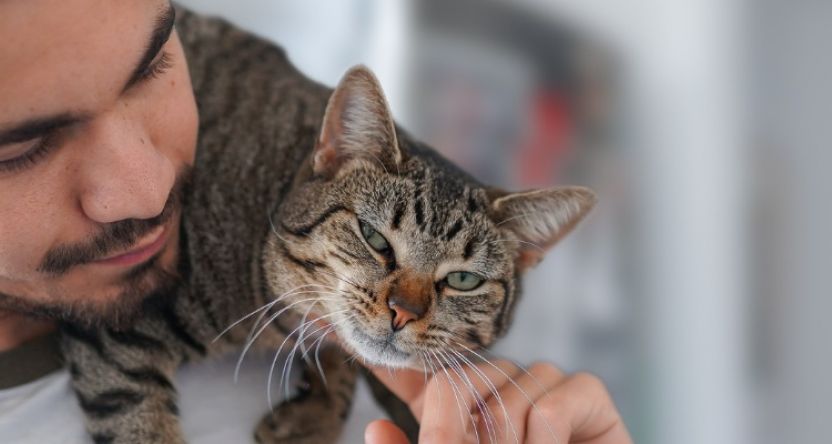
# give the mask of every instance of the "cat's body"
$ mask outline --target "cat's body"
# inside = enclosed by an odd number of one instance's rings
[[[304,364],[307,386],[300,395],[267,414],[256,433],[261,442],[333,442],[349,409],[357,368],[345,362],[350,352],[378,365],[422,367],[433,351],[486,347],[507,330],[518,293],[518,276],[540,253],[516,245],[535,242],[547,247],[572,227],[591,205],[591,196],[580,189],[564,189],[544,195],[532,193],[521,198],[484,187],[439,156],[395,129],[373,76],[361,68],[350,72],[335,93],[300,76],[277,48],[216,21],[208,21],[181,11],[178,29],[189,60],[201,118],[199,147],[191,185],[186,192],[182,218],[181,283],[161,304],[148,306],[146,316],[128,331],[66,329],[65,350],[81,405],[96,443],[181,442],[172,376],[181,363],[244,348],[251,331],[260,330],[254,346],[275,351],[306,317],[323,319],[305,331],[314,338],[325,332],[336,332],[347,353],[330,344],[323,348],[319,359],[328,384],[322,384],[314,358]],[[525,224],[525,218],[559,205],[563,214]],[[227,327],[269,303],[268,307],[221,335]]]

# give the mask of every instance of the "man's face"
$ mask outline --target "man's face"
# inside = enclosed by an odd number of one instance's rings
[[[176,190],[193,162],[197,132],[197,115],[187,67],[178,37],[171,30],[173,14],[166,0],[0,0],[0,169],[0,309],[92,323],[102,319],[112,322],[124,321],[143,298],[167,283],[175,272],[180,214]]]

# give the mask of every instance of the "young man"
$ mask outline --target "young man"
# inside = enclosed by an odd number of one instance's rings
[[[200,122],[191,81],[204,66],[188,68],[189,51],[200,51],[200,40],[188,41],[185,50],[174,28],[172,7],[164,0],[0,0],[0,279],[0,441],[13,438],[17,442],[85,442],[82,416],[72,397],[66,372],[60,369],[51,340],[55,320],[88,324],[128,323],[146,296],[166,287],[177,268],[181,208],[177,193],[197,155],[197,129]],[[529,367],[530,377],[510,363],[500,362],[503,372],[482,368],[499,388],[513,424],[518,424],[521,442],[551,441],[550,427],[554,427],[560,442],[623,443],[631,441],[603,385],[595,378],[583,374],[566,376],[548,363]],[[474,434],[458,421],[458,404],[441,378],[425,383],[422,373],[403,371],[392,375],[383,369],[376,375],[409,406],[421,425],[421,442],[460,442]],[[185,410],[182,424],[194,442],[239,442],[240,437],[219,441],[216,434],[199,431],[224,429],[211,414],[189,416]],[[367,427],[367,443],[405,443],[401,431],[387,421],[375,421]],[[212,375],[207,363],[188,372],[188,379],[206,384],[231,384],[228,375]],[[216,412],[235,408],[240,399],[229,398],[230,407],[215,398],[208,407]],[[536,410],[513,384],[507,383],[504,373],[511,374],[536,403]],[[248,399],[258,413],[243,423],[244,430],[258,418],[263,399]],[[202,111],[213,103],[212,97],[197,97]],[[226,422],[241,421],[232,415],[220,415]],[[224,66],[231,72],[252,67]]]

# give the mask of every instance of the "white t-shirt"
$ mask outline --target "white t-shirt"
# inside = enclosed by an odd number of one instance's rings
[[[272,357],[252,355],[246,358],[242,366],[237,383],[232,379],[237,356],[230,355],[224,358],[185,366],[177,373],[175,383],[178,390],[182,426],[187,442],[198,444],[220,444],[253,442],[252,435],[255,425],[267,410],[266,379]],[[63,369],[24,385],[0,391],[0,443],[31,444],[63,443],[70,444],[85,444],[92,443],[84,428],[82,412],[70,386],[69,373]]]
[[[233,378],[237,355],[231,355],[217,360],[185,365],[176,375],[175,382],[178,391],[182,425],[187,443],[206,444],[253,443],[253,430],[260,419],[267,412],[266,383],[272,356],[250,354],[244,361],[236,385]],[[0,391],[0,444],[92,444],[84,428],[82,412],[72,391],[67,370],[60,370],[27,384]],[[340,442],[360,443],[366,416],[377,417],[378,413],[364,391],[359,397],[357,407]],[[273,379],[273,391],[278,382],[279,375]]]

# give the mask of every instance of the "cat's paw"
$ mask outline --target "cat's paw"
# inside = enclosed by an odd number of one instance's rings
[[[333,415],[334,407],[328,397],[307,395],[286,402],[279,405],[262,419],[255,432],[255,441],[261,444],[315,444],[332,443],[336,441],[341,431],[344,420],[338,415]]]
[[[296,396],[279,404],[261,420],[255,432],[256,442],[263,444],[284,444],[288,443],[311,444],[333,443],[337,440],[350,409],[351,400],[356,378],[356,369],[345,362],[344,354],[334,346],[321,350],[319,367],[326,375],[326,384],[317,370],[318,366],[305,366],[303,373],[302,387]]]

